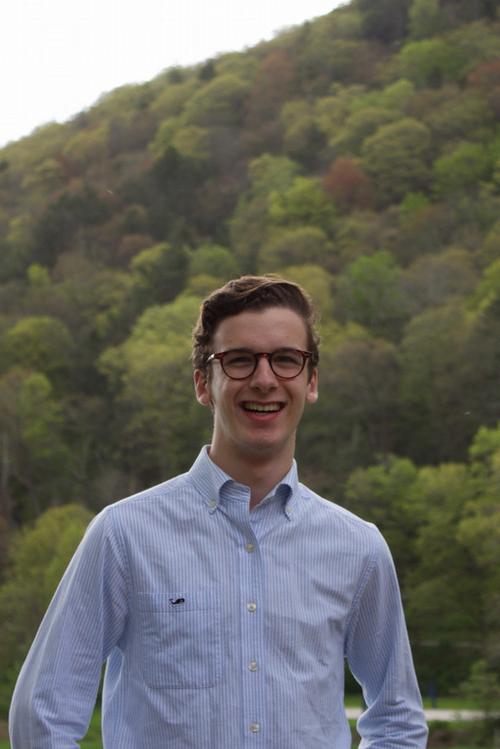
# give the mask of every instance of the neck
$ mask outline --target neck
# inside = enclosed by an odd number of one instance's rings
[[[250,508],[255,507],[288,472],[293,460],[293,453],[284,455],[269,457],[245,455],[246,456],[221,454],[217,449],[216,445],[212,445],[209,450],[210,458],[235,481],[249,487],[251,492]]]

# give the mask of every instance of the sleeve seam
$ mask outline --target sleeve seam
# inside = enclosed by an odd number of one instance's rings
[[[111,526],[110,529],[110,535],[114,535],[118,549],[122,558],[122,567],[123,569],[127,592],[127,599],[130,599],[131,584],[130,571],[130,564],[123,537],[122,531],[120,525],[112,516],[113,511],[111,507],[106,511],[106,524]]]
[[[375,567],[378,554],[376,549],[373,549],[360,576],[359,583],[351,604],[350,610],[347,618],[345,630],[344,643],[344,657],[346,654],[348,637],[352,626],[356,624],[357,616],[359,613],[359,604],[366,587]]]

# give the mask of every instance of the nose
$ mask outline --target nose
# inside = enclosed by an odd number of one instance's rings
[[[262,390],[268,390],[277,386],[277,379],[270,365],[269,359],[269,355],[265,353],[261,353],[258,357],[257,367],[251,378],[251,384],[252,386]]]

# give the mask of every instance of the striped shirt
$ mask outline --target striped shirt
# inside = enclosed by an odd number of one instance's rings
[[[377,529],[298,483],[296,465],[257,507],[249,512],[249,489],[235,482],[210,460],[205,447],[189,472],[105,508],[90,525],[55,594],[19,676],[11,705],[10,724],[12,749],[74,749],[85,734],[95,701],[103,662],[107,661],[102,701],[103,744],[106,749],[349,749],[352,740],[344,709],[344,661],[362,685],[367,708],[357,723],[364,749],[422,749],[426,744],[426,729],[410,651],[395,571],[388,548]]]

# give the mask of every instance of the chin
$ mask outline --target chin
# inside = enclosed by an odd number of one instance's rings
[[[267,456],[271,456],[271,457],[284,452],[288,450],[288,444],[280,441],[269,439],[257,438],[251,441],[250,441],[243,445],[243,448],[247,453],[263,457]]]

